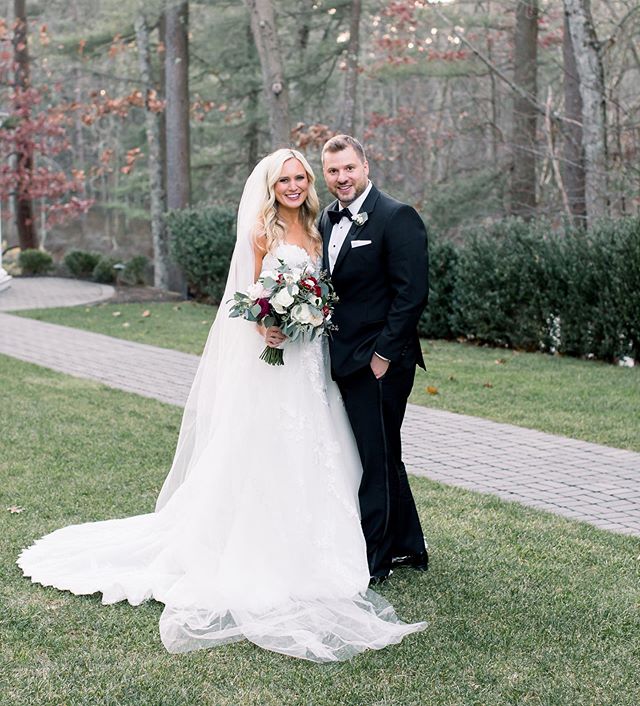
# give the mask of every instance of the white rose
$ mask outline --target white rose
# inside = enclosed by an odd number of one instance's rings
[[[291,275],[296,282],[301,278],[303,271],[302,269],[293,267],[291,270]]]
[[[256,282],[248,287],[247,293],[250,299],[256,300],[267,296],[269,292],[265,288],[261,282]]]
[[[314,295],[315,294],[310,294],[308,297],[308,301],[314,306],[318,308],[322,307],[322,300],[321,298]]]
[[[280,314],[284,314],[294,301],[294,299],[285,287],[279,292],[271,299],[271,303],[276,312]]]
[[[297,280],[291,273],[284,273],[283,276],[284,281],[287,285],[291,285],[295,283]]]
[[[323,323],[323,319],[322,315],[315,314],[309,306],[308,304],[304,303],[295,306],[292,311],[291,316],[292,320],[301,324],[310,325],[314,327],[318,327]]]
[[[295,285],[291,286],[291,293],[294,297],[295,296],[299,293],[299,288],[298,286],[294,284]]]
[[[292,320],[298,323],[303,324],[309,324],[311,321],[311,312],[310,308],[307,304],[303,303],[295,306],[292,310],[291,315]]]
[[[324,318],[321,314],[314,314],[312,311],[310,319],[311,326],[312,325],[315,329],[323,324]]]

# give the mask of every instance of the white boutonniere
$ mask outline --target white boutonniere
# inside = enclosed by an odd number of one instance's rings
[[[359,227],[363,225],[368,219],[368,215],[367,212],[361,212],[354,216],[353,215],[352,221]]]

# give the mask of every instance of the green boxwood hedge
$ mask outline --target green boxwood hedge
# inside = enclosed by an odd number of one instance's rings
[[[610,360],[627,356],[637,358],[640,354],[640,219],[602,220],[587,232],[568,228],[558,231],[541,221],[526,223],[520,220],[507,220],[470,232],[461,246],[436,240],[432,243],[430,271],[431,288],[429,305],[420,322],[420,335],[437,338],[464,338],[494,345],[502,345],[529,350],[543,350]]]
[[[229,266],[235,242],[235,212],[231,209],[219,206],[211,206],[203,208],[193,208],[170,211],[167,216],[167,224],[171,234],[170,243],[171,255],[184,271],[191,293],[197,298],[206,298],[215,303],[219,303],[223,295]]]

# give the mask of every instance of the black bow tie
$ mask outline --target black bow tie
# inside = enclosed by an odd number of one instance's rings
[[[350,210],[347,208],[343,208],[337,211],[335,210],[330,210],[327,212],[331,223],[334,225],[340,222],[343,217],[347,217],[350,221],[354,219]]]

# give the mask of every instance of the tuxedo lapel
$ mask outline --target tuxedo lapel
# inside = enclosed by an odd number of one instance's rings
[[[373,184],[372,188],[359,211],[359,213],[366,212],[369,218],[362,226],[358,226],[356,223],[352,223],[343,243],[333,268],[333,273],[339,267],[351,249],[351,242],[355,237],[365,231],[369,223],[370,218],[374,209],[379,196],[379,192]],[[328,239],[325,241],[328,243]]]
[[[339,209],[339,204],[337,200],[329,206],[325,211],[322,226],[323,254],[323,266],[328,272],[329,268],[328,248],[333,226],[327,212]]]

